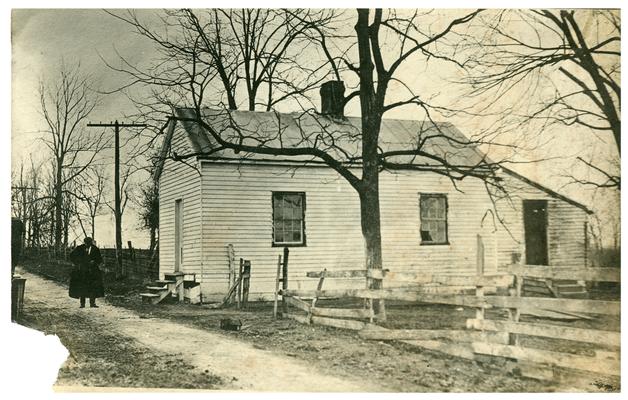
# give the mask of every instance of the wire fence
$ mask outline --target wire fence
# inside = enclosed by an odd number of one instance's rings
[[[139,249],[129,248],[121,250],[123,268],[128,278],[141,280],[150,279],[158,279],[159,265],[158,250],[152,251],[145,249]],[[64,249],[56,252],[53,248],[45,248],[26,248],[23,253],[23,258],[28,259],[36,259],[43,263],[47,264],[49,269],[71,269],[72,265],[69,260],[69,255],[72,249]],[[99,248],[103,259],[103,263],[100,269],[105,273],[115,274],[116,269],[116,257],[114,248]]]

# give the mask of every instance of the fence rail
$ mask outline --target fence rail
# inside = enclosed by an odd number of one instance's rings
[[[584,268],[536,266],[529,266],[513,265],[508,268],[509,273],[517,276],[541,279],[572,280],[578,280],[594,282],[620,282],[620,268]]]
[[[131,249],[122,249],[123,265],[128,277],[132,278],[145,279],[158,279],[159,259],[156,250],[152,252],[147,249]],[[72,267],[72,263],[67,258],[71,251],[64,251],[57,255],[52,249],[46,248],[25,248],[23,254],[24,257],[42,260],[67,268]],[[115,249],[109,248],[101,248],[100,251],[103,258],[102,270],[107,273],[115,271],[116,267]]]
[[[581,268],[511,265],[504,273],[485,275],[480,267],[477,274],[473,276],[424,274],[375,270],[308,271],[305,276],[319,279],[317,290],[278,290],[288,304],[307,314],[286,313],[286,317],[294,318],[300,322],[319,324],[358,331],[361,338],[376,340],[395,340],[460,357],[476,359],[480,356],[499,357],[518,361],[521,367],[548,368],[552,376],[551,366],[619,376],[620,332],[567,326],[543,322],[520,321],[521,315],[526,314],[538,316],[575,316],[590,320],[592,315],[620,316],[620,302],[616,301],[522,296],[523,279],[572,280],[595,282],[620,282],[620,270],[613,268]],[[466,330],[387,329],[372,323],[378,316],[373,313],[372,301],[376,299],[453,305],[476,309],[476,316],[466,320]],[[537,337],[572,341],[592,345],[603,345],[612,350],[596,350],[586,355],[527,347],[521,341],[522,337]],[[385,283],[409,283],[417,286],[400,288],[323,290],[323,280],[335,278],[366,278],[381,279]],[[330,299],[356,298],[364,300],[365,308],[323,308],[315,306],[317,299]],[[492,319],[486,319],[486,309],[506,310],[508,318],[494,317],[504,313],[491,313]],[[490,295],[484,291],[490,287],[503,289],[501,295]],[[434,288],[453,288],[451,293],[434,293]],[[472,292],[460,290],[472,287]]]

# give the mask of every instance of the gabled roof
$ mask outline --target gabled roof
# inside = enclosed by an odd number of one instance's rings
[[[593,212],[584,205],[572,199],[558,193],[536,182],[531,180],[520,174],[512,170],[502,166],[502,170],[506,173],[525,183],[542,191],[555,198],[559,199],[568,203],[583,210],[588,214],[593,214]]]
[[[324,150],[338,160],[349,163],[357,163],[354,158],[361,154],[361,119],[357,117],[332,118],[324,115],[309,113],[287,113],[206,109],[202,110],[204,120],[227,141],[257,146],[292,148],[311,146]],[[473,167],[485,162],[490,164],[491,160],[484,155],[475,143],[462,133],[452,123],[413,120],[383,119],[381,124],[379,145],[383,151],[416,149],[419,144],[425,152],[440,157],[449,164],[462,167]],[[195,110],[190,108],[176,108],[163,145],[161,163],[157,170],[157,178],[163,167],[163,161],[167,155],[177,120],[181,124],[194,151],[201,159],[210,154],[215,158],[231,158],[257,160],[267,159],[268,155],[249,153],[236,154],[230,150],[215,151],[218,147],[212,135],[197,124]],[[593,213],[587,207],[507,168],[502,167],[504,172],[556,198],[582,209],[588,213]],[[401,163],[408,162],[432,166],[440,164],[435,161],[424,157],[408,156],[396,156],[393,161]],[[273,156],[274,161],[314,161],[314,156]]]
[[[307,146],[318,148],[325,151],[338,160],[345,162],[351,162],[361,155],[361,119],[357,117],[333,118],[323,115],[306,112],[300,113],[284,113],[230,110],[203,109],[203,119],[224,138],[230,141],[257,146],[292,148]],[[482,162],[483,156],[474,144],[450,123],[412,120],[384,119],[381,124],[379,145],[383,151],[416,149],[421,142],[421,149],[427,153],[441,157],[451,165],[470,167]],[[214,139],[194,122],[195,110],[187,108],[179,108],[174,111],[179,119],[188,120],[181,122],[196,152],[208,153],[217,147]],[[413,162],[437,165],[435,161],[429,159],[404,156],[395,158],[396,162]],[[313,157],[289,157],[275,156],[274,159],[305,160]],[[239,154],[238,158],[260,159],[258,154]],[[224,150],[214,155],[228,156],[234,154]]]

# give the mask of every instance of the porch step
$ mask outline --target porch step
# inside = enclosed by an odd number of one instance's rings
[[[575,298],[584,299],[588,298],[588,293],[585,286],[574,280],[545,280],[530,278],[524,278],[523,286],[522,288],[524,296],[529,296],[536,297],[540,296],[544,297]]]
[[[150,285],[145,288],[149,292],[141,293],[140,294],[143,302],[153,304],[157,304],[170,295],[172,291],[172,286],[177,283],[173,281],[168,281],[160,285],[158,280],[155,285]]]
[[[169,296],[176,297],[178,288],[184,284],[184,272],[170,272],[164,274],[164,279],[157,280],[144,288],[148,291],[140,294],[143,302],[153,304],[157,304]]]
[[[550,297],[552,296],[552,292],[547,287],[527,286],[523,286],[522,291],[523,289],[523,293],[525,296],[534,295],[541,295],[545,297]]]
[[[586,292],[575,292],[573,293],[561,293],[560,296],[562,298],[581,299],[587,299],[589,298],[589,294]]]
[[[589,296],[588,292],[584,290],[579,290],[581,291],[559,291],[558,293],[560,298],[572,298],[585,299],[589,297]]]
[[[154,304],[158,303],[162,298],[159,294],[149,293],[140,293],[141,298],[143,303],[147,303]]]
[[[157,304],[169,296],[177,297],[178,290],[182,290],[184,289],[180,286],[184,284],[184,278],[186,274],[182,272],[169,272],[164,274],[164,279],[153,281],[153,283],[145,288],[149,292],[140,293],[143,302],[153,304]]]
[[[574,280],[555,280],[554,283],[554,287],[557,293],[558,297],[563,298],[572,298],[585,299],[589,297],[585,286],[581,284]]]
[[[538,297],[553,297],[553,294],[551,290],[548,286],[545,280],[525,277],[523,281],[522,292],[523,296]]]
[[[584,291],[584,289],[582,285],[574,284],[565,284],[561,285],[557,284],[556,283],[555,288],[561,291],[571,292],[572,291]]]
[[[160,286],[147,286],[146,289],[149,290],[150,293],[158,293],[162,291],[168,291],[170,290],[166,287]]]
[[[558,280],[553,280],[554,285],[558,286],[561,285],[571,285],[576,284],[578,283],[574,280],[556,279]]]

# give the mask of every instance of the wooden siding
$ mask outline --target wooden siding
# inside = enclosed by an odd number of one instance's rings
[[[222,164],[202,162],[202,225],[203,249],[202,264],[186,265],[186,271],[197,272],[201,278],[204,298],[218,298],[227,291],[228,271],[227,244],[234,244],[236,256],[252,260],[251,301],[263,296],[269,298],[274,286],[277,257],[283,249],[272,246],[272,207],[271,192],[276,191],[306,192],[305,231],[307,243],[306,247],[290,247],[290,289],[313,289],[317,280],[305,278],[305,271],[328,269],[363,269],[364,247],[360,227],[359,201],[356,192],[331,169],[314,167],[296,169],[283,166]],[[428,173],[382,173],[380,183],[382,223],[383,255],[385,268],[400,272],[424,272],[448,274],[476,273],[476,234],[482,234],[485,247],[485,270],[489,273],[511,262],[513,253],[524,254],[521,200],[525,198],[549,199],[550,208],[549,234],[550,242],[550,263],[582,265],[585,212],[510,178],[504,178],[514,187],[511,206],[506,200],[498,200],[499,215],[507,221],[512,236],[499,224],[483,183],[472,178],[459,183],[458,192],[446,177]],[[420,245],[419,193],[446,193],[448,200],[448,245]],[[342,280],[326,280],[326,289],[342,286],[364,287],[364,279]],[[167,240],[166,226],[162,225],[161,239]]]
[[[549,212],[548,232],[549,240],[549,264],[556,266],[577,266],[584,267],[586,258],[585,237],[585,225],[587,217],[584,211],[559,200],[551,200],[549,203]]]
[[[175,202],[178,198],[182,200],[183,214],[182,223],[183,227],[182,232],[183,259],[180,270],[186,272],[195,272],[200,269],[201,261],[201,207],[200,176],[198,168],[198,162],[189,160],[188,165],[178,162],[166,158],[159,182],[160,187],[159,220],[160,231],[159,244],[159,266],[160,278],[165,273],[174,271],[175,263],[175,228],[174,224]],[[191,152],[191,145],[181,129],[177,128],[174,132],[171,143],[172,149],[181,155]]]
[[[499,265],[503,266],[511,262],[513,253],[519,253],[521,263],[526,264],[525,253],[523,215],[523,200],[548,200],[548,246],[549,264],[559,266],[584,266],[585,260],[585,235],[584,226],[587,219],[587,213],[582,209],[550,196],[546,193],[530,186],[511,176],[504,175],[504,186],[508,188],[508,198],[500,199],[497,203],[498,215],[503,217],[507,227],[518,242],[512,240],[504,235],[499,242]]]
[[[203,163],[203,176],[202,181],[204,197],[203,206],[204,268],[203,281],[204,297],[216,293],[224,293],[227,289],[227,244],[234,244],[236,259],[241,257],[252,261],[251,299],[256,300],[261,293],[270,293],[274,288],[277,257],[282,251],[282,247],[272,247],[272,191],[306,192],[305,226],[305,235],[307,243],[306,247],[291,247],[290,260],[290,271],[291,287],[300,288],[305,279],[305,271],[320,269],[324,266],[359,269],[363,259],[362,239],[359,227],[359,203],[350,186],[339,179],[326,168],[310,168],[294,173],[285,167],[217,165]],[[343,214],[342,218],[336,218],[338,213]]]

